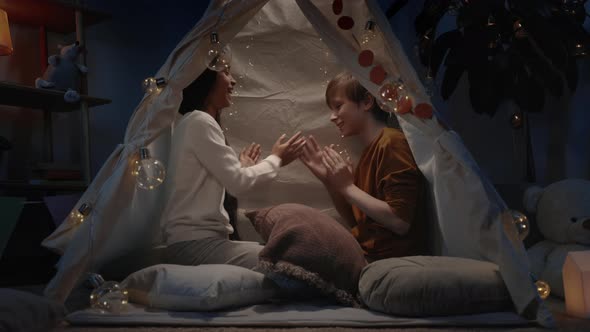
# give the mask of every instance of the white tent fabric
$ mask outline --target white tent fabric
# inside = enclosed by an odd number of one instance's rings
[[[332,10],[332,1],[292,0],[213,1],[202,18],[173,51],[155,77],[166,77],[168,85],[157,94],[145,96],[131,117],[124,140],[107,160],[75,208],[86,202],[92,204],[94,210],[81,224],[70,216],[42,244],[62,254],[57,273],[46,289],[46,295],[64,302],[71,290],[84,276],[119,254],[135,248],[151,246],[158,241],[161,189],[146,192],[136,187],[131,168],[140,147],[149,146],[154,156],[166,162],[170,133],[173,129],[184,88],[194,80],[205,68],[203,57],[209,46],[209,33],[218,31],[222,43],[231,42],[234,53],[232,68],[240,84],[234,106],[224,112],[223,120],[229,142],[237,149],[255,140],[268,149],[280,133],[301,130],[315,135],[323,144],[338,143],[338,133],[330,126],[323,98],[326,80],[341,68],[350,71],[376,97],[380,86],[370,80],[370,67],[361,67],[357,61],[360,46],[357,41],[367,19],[376,20],[379,36],[369,46],[375,55],[375,63],[381,64],[391,80],[401,78],[415,105],[430,102],[419,79],[375,0],[344,2],[343,12],[337,16]],[[437,118],[421,119],[410,113],[397,116],[418,165],[430,183],[437,221],[446,255],[480,259],[497,263],[519,314],[524,312],[530,303],[539,303],[536,319],[543,325],[552,325],[552,317],[540,299],[530,278],[527,258],[522,243],[518,241],[504,202],[482,173],[457,135],[441,126]],[[266,190],[240,197],[241,207],[258,207],[284,202],[295,201],[320,208],[329,208],[329,199],[320,186],[300,164],[281,169],[280,178]],[[349,15],[357,22],[352,30],[341,30],[336,23],[339,16]]]

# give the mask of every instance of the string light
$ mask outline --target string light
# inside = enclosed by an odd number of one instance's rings
[[[72,220],[74,220],[76,224],[81,224],[84,220],[90,213],[92,209],[92,206],[88,203],[84,203],[76,210],[71,212],[70,216]]]
[[[90,304],[91,308],[112,313],[120,313],[127,310],[128,300],[128,290],[124,288],[116,282],[112,281],[105,281],[101,275],[95,273],[91,273],[88,278],[88,281],[94,289],[93,290],[90,295]]]
[[[167,83],[165,79],[163,78],[159,78],[149,77],[145,79],[144,79],[142,83],[142,88],[144,92],[150,94],[159,93],[162,89]]]
[[[139,152],[140,156],[139,160],[136,160],[132,173],[136,178],[137,185],[142,189],[151,190],[156,188],[164,182],[166,175],[166,170],[162,162],[151,157],[148,147],[142,147]]]
[[[365,27],[362,34],[360,38],[360,43],[362,47],[367,47],[369,43],[376,39],[375,22],[369,19],[366,23]]]
[[[513,223],[518,233],[519,240],[523,240],[528,236],[530,229],[530,224],[528,219],[527,216],[520,212],[515,210],[510,210],[511,215],[512,217]]]
[[[229,68],[232,56],[232,53],[229,45],[222,47],[220,42],[219,37],[217,32],[212,32],[210,36],[210,42],[209,49],[205,57],[205,63],[208,68],[215,71],[221,71],[225,70]]]
[[[548,298],[550,294],[551,290],[551,289],[548,283],[545,282],[540,280],[538,280],[535,282],[536,288],[537,286],[537,291],[540,297],[544,300]]]
[[[406,108],[409,101],[409,97],[406,92],[404,85],[400,81],[391,83],[389,82],[382,85],[379,91],[380,102],[379,104],[384,111],[389,112],[398,112],[402,111],[407,112]]]

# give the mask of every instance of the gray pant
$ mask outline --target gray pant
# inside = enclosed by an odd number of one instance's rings
[[[223,238],[212,237],[203,239],[175,243],[166,247],[163,252],[164,263],[168,264],[187,265],[216,264],[226,264],[239,266],[250,269],[254,268],[258,262],[258,253],[262,250],[263,246],[255,242],[237,241],[233,241]]]

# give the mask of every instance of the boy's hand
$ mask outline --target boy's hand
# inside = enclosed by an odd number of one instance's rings
[[[330,147],[325,147],[322,153],[322,161],[327,171],[327,182],[329,186],[338,192],[342,192],[349,186],[353,185],[354,181],[352,171],[352,166],[350,159],[346,161],[334,150]]]
[[[307,139],[308,143],[304,147],[302,155],[301,154],[300,159],[307,168],[322,182],[326,183],[327,179],[327,170],[323,163],[322,158],[322,150],[318,143],[311,134]]]

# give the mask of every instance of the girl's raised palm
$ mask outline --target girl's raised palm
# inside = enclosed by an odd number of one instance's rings
[[[306,143],[306,139],[303,137],[301,137],[301,132],[297,132],[297,133],[290,138],[290,139],[283,143],[283,141],[286,136],[286,134],[281,135],[277,140],[274,145],[272,149],[272,154],[274,154],[281,158],[281,166],[285,166],[289,164],[300,156]]]

